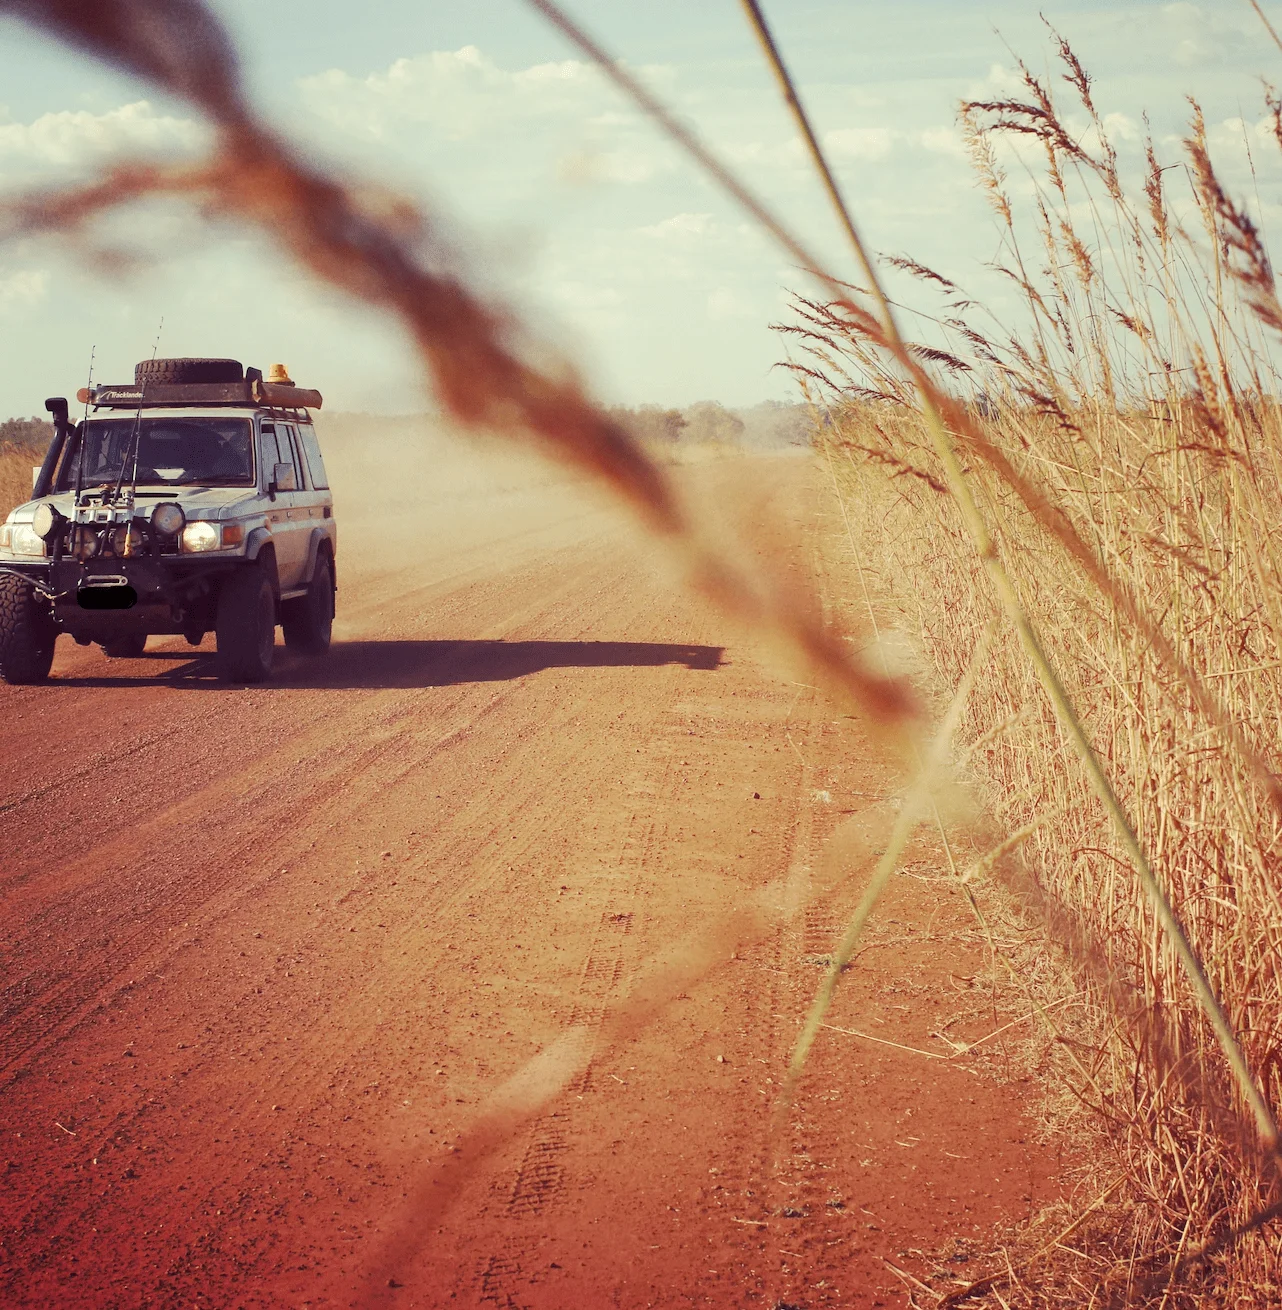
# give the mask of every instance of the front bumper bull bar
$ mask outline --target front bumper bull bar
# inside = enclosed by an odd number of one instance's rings
[[[49,603],[57,626],[80,640],[101,641],[136,633],[180,633],[213,628],[213,606],[221,579],[245,562],[233,559],[205,560],[186,558],[141,557],[46,561],[0,563],[0,572],[21,576]]]

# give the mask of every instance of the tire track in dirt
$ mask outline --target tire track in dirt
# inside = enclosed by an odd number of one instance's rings
[[[98,868],[133,870],[139,887],[151,879],[149,903],[128,902],[128,925],[118,917],[104,918],[97,884],[86,880],[80,859],[39,865],[39,887],[24,893],[22,876],[10,879],[2,904],[5,914],[27,926],[27,933],[7,937],[0,959],[5,983],[0,996],[0,1074],[27,1051],[38,1053],[36,1033],[51,1042],[108,1000],[121,975],[157,970],[169,952],[147,960],[147,947],[156,937],[220,914],[261,885],[262,877],[244,882],[241,871],[252,866],[251,854],[278,862],[297,850],[276,834],[291,831],[288,815],[319,810],[342,800],[347,815],[357,812],[364,798],[359,781],[372,775],[383,757],[403,751],[417,727],[420,696],[388,691],[344,710],[337,725],[333,716],[157,814],[115,839],[95,845],[94,862]],[[514,692],[510,685],[463,712],[463,717],[382,784],[390,785],[433,753],[446,748]],[[93,924],[92,945],[82,941],[63,969],[32,948],[32,938],[54,938],[51,914],[65,933],[68,918]],[[574,584],[570,583],[537,592],[539,599],[510,606],[502,621],[491,615],[482,635],[500,638]],[[199,851],[210,814],[226,815],[215,868],[199,862],[173,866],[172,850]],[[322,763],[282,793],[275,783],[299,756]],[[439,675],[463,672],[458,646],[445,648],[433,665]],[[113,757],[118,760],[145,750],[152,739],[144,738]],[[36,969],[23,973],[13,962],[24,958],[41,960]],[[81,773],[45,786],[44,793],[73,784]],[[471,697],[464,690],[452,698],[461,705]],[[335,735],[345,744],[334,751]]]
[[[369,1049],[354,1052],[349,1063],[345,1062],[333,1076],[341,1078],[343,1069],[349,1066],[374,1065],[383,1053],[379,1048],[379,1043]],[[482,849],[492,839],[484,832],[478,831],[479,814],[468,824],[471,840],[479,843]],[[468,894],[469,898],[485,891],[492,880],[488,879],[479,883],[473,882],[469,884]],[[450,902],[448,898],[437,905],[437,912],[444,914],[449,907]],[[498,835],[497,831],[503,827],[502,815],[491,821],[495,828],[494,836]],[[390,1093],[393,1098],[400,1092]]]
[[[549,1304],[550,1292],[530,1293],[541,1282],[538,1262],[547,1227],[573,1206],[584,1184],[571,1176],[570,1146],[584,1132],[578,1107],[602,1076],[623,1082],[615,1072],[602,1072],[594,1055],[550,1112],[534,1119],[508,1153],[510,1164],[496,1172],[489,1198],[482,1207],[477,1221],[496,1235],[494,1248],[478,1257],[471,1280],[455,1286],[454,1295],[475,1303],[520,1307]],[[646,900],[654,877],[655,852],[671,848],[672,834],[663,817],[677,807],[685,759],[696,722],[702,735],[734,730],[711,718],[709,704],[674,706],[658,734],[664,760],[663,770],[629,779],[628,793],[645,799],[646,810],[631,812],[628,835],[616,867],[626,866],[625,891],[602,910],[584,966],[575,1003],[565,1019],[567,1029],[581,1025],[598,1034],[610,1013],[626,1002],[654,948],[647,940]],[[801,772],[791,788],[794,834],[789,868],[803,874],[810,857],[811,811]],[[768,1170],[758,1128],[753,1165],[742,1178],[745,1189],[769,1187]],[[758,515],[776,493],[758,492]],[[776,1025],[768,1012],[778,1008],[768,1001],[763,1026],[767,1031]],[[804,880],[788,891],[803,898],[808,890]],[[785,721],[806,692],[795,695]],[[791,732],[784,733],[796,751]]]
[[[279,834],[292,832],[289,815],[327,810],[331,826],[352,820],[376,791],[387,788],[466,734],[516,692],[513,684],[472,705],[444,733],[415,749],[418,697],[385,693],[345,716],[341,730],[344,741],[360,744],[333,752],[322,771],[313,771],[287,794],[274,795],[275,782],[295,755],[320,756],[307,748],[310,740],[331,740],[335,729],[331,722],[259,759],[242,771],[165,810],[124,837],[97,847],[96,862],[114,868],[132,867],[139,878],[164,874],[170,895],[148,906],[145,914],[131,901],[129,929],[110,921],[102,946],[82,942],[66,970],[50,967],[15,977],[7,967],[5,989],[0,995],[0,1076],[25,1055],[28,1060],[110,1002],[115,992],[156,971],[210,920],[219,918],[260,889],[270,872],[246,879],[234,876],[257,861],[274,867],[299,857],[304,843]],[[71,889],[82,869],[75,860],[45,871],[38,910],[12,897],[5,908],[29,924],[29,935],[7,940],[5,955],[32,957],[31,937],[53,934],[45,908],[54,906],[63,930],[81,902],[97,898],[93,886]],[[171,858],[154,859],[150,850],[198,849],[198,834],[210,814],[227,813],[234,799],[236,809],[252,814],[247,831],[235,819],[221,831],[219,867],[205,872],[199,864],[173,869]],[[529,618],[530,603],[515,608],[504,622],[490,625],[486,635],[502,635]],[[180,928],[189,932],[157,953],[152,944]],[[457,654],[446,651],[436,665],[442,672],[459,663]],[[93,907],[82,906],[80,916],[92,922]],[[395,758],[395,767],[378,772],[383,761]],[[555,600],[561,587],[543,595]],[[473,699],[463,691],[457,701]]]
[[[491,1202],[482,1212],[495,1228],[506,1233],[500,1251],[486,1255],[472,1283],[478,1302],[517,1307],[521,1285],[529,1281],[531,1251],[535,1245],[529,1229],[541,1221],[547,1210],[566,1203],[565,1173],[561,1160],[576,1129],[572,1102],[590,1094],[596,1072],[595,1057],[591,1055],[581,1073],[572,1078],[561,1108],[535,1119],[523,1135],[519,1163],[510,1179],[499,1175],[494,1187],[505,1199]],[[639,959],[633,928],[639,914],[644,916],[644,906],[654,875],[651,859],[654,843],[655,817],[633,812],[617,863],[628,870],[624,886],[601,912],[564,1027],[582,1027],[592,1034],[593,1048],[599,1042],[601,1027],[611,1008],[626,996]],[[669,750],[655,793],[660,800],[673,763]]]
[[[164,874],[166,894],[140,914],[138,902],[131,902],[128,929],[118,917],[104,926],[101,942],[82,938],[65,970],[51,967],[14,978],[8,968],[0,1005],[0,1078],[20,1059],[27,1063],[111,1001],[117,991],[162,970],[167,960],[200,934],[203,925],[227,914],[235,905],[259,890],[275,866],[298,857],[305,845],[285,820],[299,810],[329,809],[331,823],[356,814],[374,790],[359,780],[370,777],[384,760],[405,751],[409,732],[389,730],[387,708],[374,710],[381,726],[351,733],[364,749],[343,752],[321,773],[314,772],[288,796],[271,797],[271,783],[252,785],[242,775],[205,789],[122,838],[98,848],[98,857],[112,867],[131,867],[139,878]],[[32,958],[32,937],[53,937],[52,914],[63,930],[78,916],[91,921],[95,910],[78,902],[97,900],[95,888],[72,888],[81,871],[79,862],[52,869],[42,894],[56,893],[48,913],[32,913],[20,902],[11,909],[25,914],[28,934],[8,938],[4,955]],[[171,858],[158,859],[148,853],[178,843],[192,850],[209,813],[226,812],[229,798],[254,813],[249,827],[233,822],[220,830],[218,865],[210,869],[199,863],[173,868]],[[379,787],[420,765],[425,757],[447,748],[512,694],[502,690],[468,711],[426,750],[380,778]],[[178,929],[189,930],[177,941],[155,948]],[[251,773],[272,765],[269,757],[255,762]],[[403,707],[400,718],[408,718],[413,710]]]

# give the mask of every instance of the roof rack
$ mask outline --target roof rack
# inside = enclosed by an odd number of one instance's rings
[[[82,388],[77,398],[96,407],[136,409],[140,408],[226,405],[321,409],[322,393],[290,384],[270,383],[255,379],[226,383],[126,385],[119,386],[101,385],[93,389]]]

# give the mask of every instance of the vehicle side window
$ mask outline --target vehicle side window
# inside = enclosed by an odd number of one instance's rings
[[[329,490],[329,483],[315,430],[311,423],[298,427],[300,442],[311,476],[311,485],[315,490]]]
[[[293,425],[277,423],[277,442],[281,455],[281,462],[292,464],[295,468],[297,489],[301,491],[305,486],[301,461],[296,452],[296,442]]]
[[[278,463],[288,464],[294,467],[297,475],[297,462],[294,456],[286,425],[280,424],[262,426],[261,451],[264,480],[271,481],[273,466]],[[303,485],[298,479],[298,486]]]
[[[277,457],[274,428],[264,424],[260,430],[259,441],[259,460],[260,480],[262,485],[266,485],[270,481],[271,473],[271,468]]]
[[[279,462],[279,454],[277,446],[274,425],[264,424],[261,429],[260,440],[260,465],[262,485],[266,486],[272,480],[272,471],[275,463]]]

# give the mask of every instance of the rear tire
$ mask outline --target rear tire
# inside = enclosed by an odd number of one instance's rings
[[[309,655],[320,655],[328,651],[331,642],[335,592],[333,566],[327,552],[318,556],[313,578],[306,595],[282,604],[282,627],[286,645],[290,650]]]
[[[262,682],[270,675],[273,662],[276,619],[276,600],[270,580],[257,566],[239,570],[225,580],[219,596],[215,627],[219,673],[224,680],[252,683]]]
[[[100,644],[103,652],[108,658],[131,659],[139,658],[144,652],[147,638],[145,634],[136,634]]]
[[[51,615],[30,583],[13,574],[0,574],[0,678],[13,686],[43,682],[47,679],[52,665],[57,632]]]

